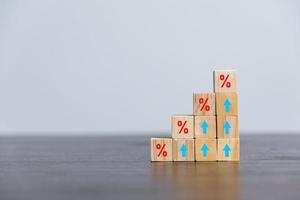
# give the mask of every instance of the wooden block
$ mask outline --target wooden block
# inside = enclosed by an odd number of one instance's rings
[[[238,116],[217,116],[217,138],[239,138],[239,125]]]
[[[195,161],[194,152],[194,139],[173,139],[173,161]]]
[[[217,92],[237,92],[237,77],[236,70],[215,70],[214,73],[214,91]]]
[[[217,155],[217,140],[215,139],[204,139],[200,138],[202,139],[195,139],[195,155],[196,161],[216,161]]]
[[[234,92],[230,93],[216,93],[216,107],[217,115],[238,115],[238,94]]]
[[[215,114],[215,94],[213,93],[194,93],[193,96],[193,111],[194,115],[200,115],[204,116],[205,115],[214,116]]]
[[[170,138],[151,138],[151,161],[172,161],[173,157],[172,156],[172,139]]]
[[[193,138],[194,136],[194,117],[191,115],[173,115],[172,118],[172,138]]]
[[[217,147],[218,151],[217,160],[220,161],[239,161],[240,159],[240,142],[238,138],[233,138],[235,139],[217,139]]]
[[[194,119],[194,132],[195,138],[216,139],[216,116],[195,116]]]

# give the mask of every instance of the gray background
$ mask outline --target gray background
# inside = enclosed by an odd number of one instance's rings
[[[95,134],[134,133],[147,132],[153,134],[170,131],[170,118],[172,114],[192,113],[192,92],[212,91],[212,69],[238,69],[238,85],[240,105],[240,129],[245,133],[275,133],[281,131],[297,133],[300,129],[299,117],[300,109],[299,79],[300,65],[300,2],[295,0],[205,1],[143,1],[139,0],[101,1],[23,1],[1,0],[0,8],[0,134],[75,134],[97,133]]]

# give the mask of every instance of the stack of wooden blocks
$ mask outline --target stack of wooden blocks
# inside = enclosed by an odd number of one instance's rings
[[[172,138],[151,138],[151,160],[154,161],[240,161],[240,147],[239,134],[238,105],[237,82],[237,75],[235,70],[214,70],[214,93],[193,93],[193,115],[172,115]]]

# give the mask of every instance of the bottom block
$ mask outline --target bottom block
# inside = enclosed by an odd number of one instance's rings
[[[151,161],[172,161],[172,139],[170,138],[151,138]]]
[[[194,152],[194,139],[173,139],[173,161],[195,161]]]
[[[240,143],[239,138],[235,138],[231,139],[217,139],[217,143],[218,153],[217,160],[220,161],[239,161],[240,159]]]
[[[216,161],[217,155],[217,140],[215,139],[204,139],[200,138],[202,139],[195,139],[195,155],[196,161]]]

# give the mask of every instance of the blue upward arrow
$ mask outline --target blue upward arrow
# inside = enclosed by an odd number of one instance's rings
[[[206,144],[204,144],[201,149],[201,150],[203,153],[203,157],[206,158],[207,156],[208,148]]]
[[[205,119],[201,125],[202,131],[204,135],[206,135],[208,127],[208,124]]]
[[[224,103],[225,110],[226,112],[230,112],[230,108],[231,104],[228,98],[227,97]]]
[[[187,147],[185,144],[183,144],[180,149],[181,153],[182,153],[182,157],[185,158],[186,157]]]
[[[230,146],[229,146],[227,143],[223,149],[224,153],[225,153],[225,157],[228,158],[229,156],[229,154],[231,150]]]
[[[225,133],[227,135],[229,135],[231,126],[230,125],[230,124],[227,120],[224,125]]]

